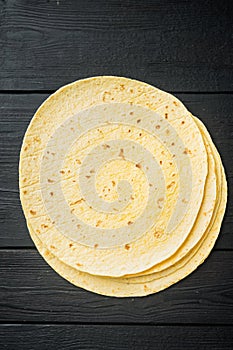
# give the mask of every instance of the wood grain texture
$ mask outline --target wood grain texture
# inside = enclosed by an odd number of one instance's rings
[[[36,250],[0,250],[0,322],[10,323],[19,322],[63,322],[69,322],[97,324],[123,323],[142,324],[201,324],[233,324],[233,252],[229,251],[225,252],[214,251],[205,263],[192,274],[180,282],[162,292],[143,298],[114,298],[101,296],[78,288],[69,283],[52,270],[40,256]]]
[[[144,326],[91,326],[61,325],[2,325],[0,328],[0,344],[2,344],[2,349],[9,350],[13,350],[18,349],[18,345],[21,344],[21,350],[40,350],[38,349],[49,350],[53,349],[60,350],[88,350],[92,349],[99,350],[111,350],[115,349],[126,350],[130,349],[135,350],[147,350],[151,349],[168,350],[176,350],[187,349],[192,350],[196,349],[227,350],[232,350],[233,342],[233,327],[195,327],[171,326],[167,327],[161,326],[152,326],[148,327]]]
[[[111,0],[107,1],[99,0],[30,0],[0,0],[0,90],[9,90],[54,89],[64,84],[80,78],[97,75],[121,75],[139,79],[171,91],[232,91],[233,65],[233,42],[232,19],[233,7],[230,0],[213,1],[153,0],[127,0],[123,1]]]
[[[0,94],[0,162],[1,166],[0,181],[0,222],[1,226],[0,237],[0,247],[32,247],[33,244],[29,237],[19,199],[18,186],[18,169],[19,155],[22,139],[28,125],[35,111],[42,102],[48,96],[45,94],[25,94],[7,95]],[[233,148],[233,120],[232,116],[233,106],[233,94],[177,94],[177,97],[181,99],[193,114],[199,116],[207,126],[221,154],[227,173],[229,188],[229,198],[233,196],[232,190],[233,186],[233,171],[232,156],[229,150]],[[218,239],[216,247],[222,249],[233,249],[233,203],[230,201],[222,228],[220,238]]]

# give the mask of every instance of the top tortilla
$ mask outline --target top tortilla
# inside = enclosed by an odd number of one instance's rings
[[[165,260],[176,252],[188,236],[194,224],[202,202],[207,174],[207,155],[201,134],[190,114],[181,102],[173,96],[144,83],[120,77],[96,77],[78,81],[62,88],[48,98],[37,111],[32,120],[25,135],[20,156],[20,196],[24,212],[28,222],[41,241],[56,257],[69,266],[92,274],[114,277],[140,273]],[[120,198],[125,206],[117,200],[117,191],[109,186],[115,181]],[[95,187],[93,185],[91,171],[95,171]],[[166,227],[174,219],[174,229]],[[77,173],[81,174],[79,178],[82,182],[77,184]],[[98,195],[92,196],[94,187]],[[131,183],[132,193],[126,181]],[[108,160],[101,164],[101,158]],[[187,197],[181,197],[185,190]],[[98,211],[98,204],[103,206]],[[85,191],[86,198],[81,197]],[[59,161],[63,154],[63,162]],[[115,209],[111,203],[117,204]],[[143,227],[149,222],[148,228]],[[85,162],[90,158],[91,163]],[[90,168],[94,163],[95,169]]]

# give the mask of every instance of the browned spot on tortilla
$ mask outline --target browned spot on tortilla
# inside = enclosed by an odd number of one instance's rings
[[[55,181],[51,179],[48,179],[49,184],[50,183],[53,183]]]
[[[128,131],[129,132],[131,132],[130,128]]]
[[[36,229],[36,233],[40,234],[41,233],[39,229]]]
[[[88,179],[92,176],[87,175],[86,174],[86,178]]]
[[[168,119],[168,113],[165,113],[165,119]]]
[[[24,190],[23,193],[26,194],[27,194],[27,190]]]
[[[69,245],[70,248],[74,246],[73,245],[71,242]]]
[[[159,198],[157,201],[158,208],[161,209],[162,207],[162,202],[165,200],[163,198]]]
[[[139,133],[140,138],[142,135],[142,133]]]
[[[85,200],[82,198],[74,202],[70,203],[70,205],[73,205],[81,203],[81,202]]]
[[[115,186],[116,185],[115,181],[112,181],[112,185]]]
[[[156,129],[160,129],[160,125],[156,125]]]
[[[106,144],[104,144],[101,146],[105,149],[111,148],[110,147],[110,145]]]
[[[144,291],[148,291],[148,289],[147,285],[144,285]]]
[[[175,181],[172,181],[168,186],[167,184],[167,189],[170,189],[175,183]]]
[[[170,132],[167,128],[166,133],[168,136]]]
[[[140,165],[139,163],[135,165],[137,168],[141,169],[142,168],[141,163]]]
[[[76,159],[76,162],[79,164],[81,164],[81,161],[78,159]]]
[[[94,248],[97,248],[98,246],[98,244],[96,244],[95,243]]]
[[[186,201],[184,197],[182,200],[183,203],[188,203],[187,199]]]
[[[23,182],[26,182],[28,180],[25,178],[24,177]]]
[[[96,224],[96,228],[97,227],[103,222],[100,220],[98,220]]]
[[[78,263],[75,264],[80,267],[83,266],[82,264]]]
[[[125,244],[125,249],[128,250],[130,249],[130,245],[129,244]]]
[[[175,144],[176,143],[172,142],[171,145],[174,146]]]
[[[74,128],[73,127],[69,128],[73,131],[74,131]]]
[[[150,182],[149,186],[152,187],[153,186]]]
[[[44,228],[48,228],[48,225],[42,224],[41,223],[41,227]]]
[[[160,238],[162,233],[163,232],[157,231],[154,232],[154,237],[156,238]]]
[[[75,208],[72,208],[70,212],[73,213],[75,210]]]
[[[65,174],[65,171],[63,170],[60,171],[61,174]]]
[[[30,210],[30,212],[32,215],[36,215],[36,211],[32,210]]]
[[[138,118],[137,123],[140,123],[141,121],[141,119],[139,119]]]
[[[57,248],[53,245],[50,245],[51,250],[52,249],[56,249]]]
[[[129,222],[126,224],[131,225],[134,223],[132,221],[127,221]]]
[[[186,154],[192,154],[191,150],[190,150],[187,148],[186,147],[183,153]]]
[[[120,149],[119,157],[122,157],[120,158],[125,159],[124,152],[124,150],[122,149]]]
[[[169,162],[169,165],[173,165],[173,163],[171,162]]]
[[[28,147],[26,146],[24,149],[24,151],[27,151]]]
[[[182,121],[181,123],[182,125],[185,124],[185,121]]]
[[[132,89],[130,89],[130,93],[133,93],[135,91]]]
[[[54,193],[52,192],[50,192],[50,194],[52,197]]]
[[[124,84],[120,84],[120,89],[121,91],[125,90],[125,85]]]
[[[111,93],[107,91],[105,91],[103,95],[103,98],[102,99],[104,103],[106,100],[107,95],[111,95]]]
[[[80,229],[81,225],[79,224],[77,224],[77,228]]]
[[[33,138],[34,141],[40,143],[41,141],[40,137],[36,136]]]
[[[162,165],[162,161],[160,159],[160,165]]]
[[[113,96],[111,99],[112,100],[114,100]]]
[[[128,114],[133,115],[135,113],[132,111]]]
[[[178,106],[178,103],[175,101],[173,101],[173,104],[176,106]]]
[[[92,173],[95,173],[95,171],[96,170],[92,169],[91,168],[90,173],[94,174]]]
[[[166,109],[168,109],[168,106],[165,106]]]

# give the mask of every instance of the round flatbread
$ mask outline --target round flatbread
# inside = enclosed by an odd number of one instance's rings
[[[195,223],[203,201],[208,167],[206,148],[199,130],[191,115],[180,101],[173,96],[144,83],[120,77],[96,77],[75,82],[62,88],[48,98],[38,110],[33,118],[25,135],[20,157],[20,195],[23,208],[28,224],[42,243],[58,259],[69,266],[94,275],[118,277],[130,274],[136,274],[149,269],[165,261],[175,254],[188,237]],[[197,242],[201,233],[195,237]]]

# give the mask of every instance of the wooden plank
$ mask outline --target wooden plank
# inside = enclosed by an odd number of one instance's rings
[[[1,135],[0,142],[0,162],[1,166],[0,181],[0,220],[2,227],[0,234],[0,247],[20,247],[33,246],[28,234],[20,204],[18,190],[18,164],[20,148],[23,136],[31,118],[36,109],[47,96],[46,94],[26,94],[6,95],[0,94],[0,131]],[[230,149],[233,149],[233,121],[232,117],[233,103],[233,99],[231,94],[177,94],[177,97],[181,99],[194,115],[199,116],[208,127],[221,154],[225,165],[229,184],[229,199],[232,195],[233,181],[233,169]],[[217,248],[226,249],[233,249],[233,202],[230,202],[228,206],[220,237],[217,243]]]
[[[45,350],[49,349],[64,350],[72,349],[87,350],[93,349],[98,350],[110,350],[117,349],[126,350],[130,349],[139,350],[157,349],[164,350],[196,349],[227,350],[231,350],[233,346],[233,327],[214,326],[210,327],[195,327],[171,326],[167,327],[161,326],[96,326],[58,325],[2,325],[0,328],[0,342],[5,350],[14,350],[18,348],[25,350]]]
[[[75,287],[62,278],[51,269],[39,255],[36,250],[0,250],[0,257],[0,322],[8,323],[23,322],[63,322],[72,322],[97,324],[101,323],[168,324],[176,323],[185,324],[233,324],[233,251],[224,252],[220,251],[213,252],[203,265],[196,271],[185,279],[164,291],[144,298],[113,298],[101,296]]]
[[[97,75],[121,75],[143,80],[170,91],[232,91],[233,63],[232,8],[230,0],[216,2],[198,0],[186,1],[179,0],[155,1],[150,0],[142,1],[91,0],[41,1],[36,0],[30,1],[9,0],[0,2],[0,90],[33,90],[55,89],[59,86],[80,78]]]

